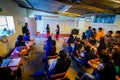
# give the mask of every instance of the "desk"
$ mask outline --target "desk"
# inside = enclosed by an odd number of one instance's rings
[[[22,64],[23,66],[23,60],[19,57],[17,58],[13,58],[9,59],[11,58],[5,59],[3,59],[3,63],[1,64],[0,68],[7,67],[11,68],[13,70],[11,71],[16,71]]]
[[[98,58],[94,59],[92,59],[88,61],[88,63],[93,69],[97,69],[98,67],[99,62],[100,64],[100,59]]]

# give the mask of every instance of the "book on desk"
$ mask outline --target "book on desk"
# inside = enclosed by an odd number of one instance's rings
[[[12,59],[4,59],[3,62],[0,67],[8,67],[17,66],[19,63],[21,59],[22,58],[14,58]]]

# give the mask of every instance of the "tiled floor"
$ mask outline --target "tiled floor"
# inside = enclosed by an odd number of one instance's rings
[[[43,40],[44,42],[45,38],[35,38],[35,44],[36,42],[35,49],[34,48],[33,53],[30,53],[30,57],[29,64],[25,59],[24,62],[23,77],[23,79],[21,80],[45,80],[45,77],[36,78],[32,78],[28,75],[34,74],[32,73],[40,70],[43,70],[44,68],[44,63],[42,61],[43,58],[45,53],[44,54],[43,45]],[[77,74],[80,70],[80,68],[76,65],[74,61],[72,61],[72,63],[69,69],[70,80],[76,80]],[[59,41],[57,41],[57,45],[56,48],[57,46],[57,51],[59,51],[61,49],[63,41],[63,37],[62,39],[61,37]]]

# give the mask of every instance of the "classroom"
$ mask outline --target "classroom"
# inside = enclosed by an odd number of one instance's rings
[[[120,0],[0,0],[0,80],[120,80]]]

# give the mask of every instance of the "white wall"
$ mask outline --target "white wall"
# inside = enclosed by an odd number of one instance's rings
[[[12,34],[9,36],[8,35],[9,46],[5,46],[7,45],[5,44],[0,41],[0,56],[4,56],[13,48],[14,48],[15,43],[16,39],[16,37],[19,36],[17,35],[22,33],[21,29],[22,31],[22,26],[20,25],[18,25],[18,21],[20,21],[24,22],[24,17],[27,17],[26,9],[18,7],[18,5],[14,2],[11,0],[0,0],[0,8],[2,8],[2,12],[0,12],[0,16],[1,15],[13,16],[15,25],[16,33]]]
[[[41,20],[36,20],[36,26],[37,30],[35,31],[39,31],[41,34],[45,34],[46,32],[46,25],[49,24],[50,25],[51,33],[55,33],[56,25],[59,24],[60,28],[60,33],[63,34],[68,34],[72,31],[70,30],[74,28],[77,26],[76,23],[77,19],[72,17],[59,16],[59,15],[47,13],[39,11],[31,10],[27,10],[28,16],[29,17],[34,17],[36,15],[41,15],[42,19],[41,17]]]

